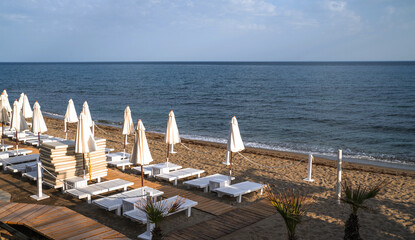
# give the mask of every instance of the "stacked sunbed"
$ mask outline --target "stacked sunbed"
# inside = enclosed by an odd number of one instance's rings
[[[89,178],[89,157],[87,153],[83,155],[81,154],[75,154],[75,147],[74,141],[69,140],[65,141],[51,142],[46,142],[42,144],[39,151],[42,164],[48,171],[54,175],[46,174],[43,175],[44,182],[51,185],[56,188],[63,187],[63,180],[73,178],[79,176],[83,177],[84,159],[85,157],[86,171],[86,177]],[[105,139],[100,139],[96,138],[97,146],[97,151],[90,153],[91,159],[91,179],[95,179],[107,176],[107,171],[105,157],[105,146],[106,142]]]

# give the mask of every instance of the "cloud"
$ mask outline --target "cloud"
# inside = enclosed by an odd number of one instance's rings
[[[243,24],[237,25],[237,28],[243,30],[258,30],[262,31],[267,29],[267,27],[265,25],[252,23],[250,24]]]
[[[25,15],[19,14],[1,14],[0,16],[4,19],[8,21],[17,22],[32,22],[31,18]]]
[[[344,10],[346,5],[346,2],[338,1],[330,1],[328,4],[329,9],[332,11],[340,12]]]
[[[272,4],[262,0],[230,0],[232,11],[249,13],[254,15],[265,16],[271,16],[276,15],[276,7]]]

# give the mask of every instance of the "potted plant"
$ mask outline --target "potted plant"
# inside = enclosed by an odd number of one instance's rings
[[[283,217],[288,233],[288,240],[296,240],[295,230],[297,225],[301,223],[302,218],[305,214],[308,206],[314,201],[312,197],[305,196],[299,191],[284,191],[278,194],[274,194],[269,186],[265,186],[265,191],[267,198],[275,208],[279,214]]]
[[[144,198],[137,201],[135,205],[137,209],[143,211],[146,215],[149,223],[146,231],[151,231],[151,235],[153,240],[158,240],[163,238],[163,234],[160,225],[167,215],[171,214],[177,211],[182,206],[185,201],[186,200],[178,195],[174,202],[170,203],[160,200],[159,202],[155,202],[155,200],[149,197]]]

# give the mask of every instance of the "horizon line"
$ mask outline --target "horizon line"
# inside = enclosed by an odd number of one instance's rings
[[[177,61],[9,61],[11,62],[4,61],[0,61],[0,64],[20,63],[21,64],[28,63],[32,64],[39,63],[37,64],[56,63],[381,63],[392,62],[396,63],[415,62],[415,60],[331,60],[333,61],[327,60],[293,61],[250,61],[220,60],[202,61],[204,60],[186,61],[182,61]]]

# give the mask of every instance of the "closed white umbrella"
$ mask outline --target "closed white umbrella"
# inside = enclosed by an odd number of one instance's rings
[[[11,120],[11,128],[16,130],[16,148],[18,148],[18,133],[22,132],[28,129],[28,127],[25,119],[22,114],[19,104],[17,100],[16,99],[13,105],[13,112]]]
[[[8,99],[8,95],[6,89],[4,89],[4,92],[3,90],[2,95],[6,96],[5,97],[5,103],[4,101],[3,105],[7,110],[9,114],[9,118],[11,115],[12,109],[10,103]]]
[[[38,138],[39,148],[40,146],[40,134],[45,132],[47,131],[47,127],[44,120],[40,107],[39,103],[37,101],[34,103],[33,110],[32,127],[32,131],[34,134],[38,134]]]
[[[8,104],[8,101],[6,95],[2,94],[1,93],[0,102],[0,122],[2,122],[2,137],[4,134],[6,124],[10,122],[9,112],[8,111],[6,105],[6,100]]]
[[[30,106],[30,105],[27,95],[24,95],[22,107],[22,113],[25,119],[26,118],[32,118],[33,116],[33,112]]]
[[[18,101],[20,108],[22,108],[25,94],[22,92],[20,95],[19,101]]]
[[[173,110],[171,110],[169,114],[169,118],[168,120],[166,132],[165,137],[165,141],[168,145],[167,154],[167,163],[169,160],[169,155],[170,153],[174,153],[173,148],[174,144],[179,143],[181,142],[180,137]]]
[[[229,151],[230,159],[230,178],[232,178],[232,153],[237,152],[239,152],[245,149],[240,133],[238,124],[237,120],[235,116],[234,115],[230,123],[230,129],[228,137],[227,148],[228,153]]]
[[[65,138],[67,139],[68,123],[74,123],[78,122],[78,119],[74,104],[72,99],[71,98],[68,102],[68,104],[64,119],[65,134]]]
[[[125,135],[124,140],[124,154],[125,152],[127,141],[127,136],[133,134],[134,132],[134,126],[133,121],[131,115],[131,111],[129,107],[130,106],[127,106],[124,112],[124,116],[122,128],[122,135]]]
[[[144,164],[148,164],[153,161],[148,144],[145,133],[145,128],[141,120],[142,119],[139,119],[137,124],[133,149],[130,160],[134,165],[136,165],[140,164],[141,166],[141,171],[142,187],[144,183],[143,178],[144,180],[143,171],[143,166]]]
[[[85,177],[85,166],[86,166],[85,162],[84,153],[88,153],[89,154],[91,152],[96,151],[96,143],[94,138],[88,125],[87,119],[84,113],[82,112],[81,112],[77,126],[77,129],[75,141],[75,153],[82,153],[83,155],[83,163],[84,179]],[[90,169],[89,174],[91,180],[91,163],[89,163]],[[89,159],[90,161],[90,157],[89,155]]]
[[[87,101],[85,101],[83,105],[83,108],[82,113],[83,111],[87,119],[88,125],[90,127],[92,127],[92,133],[94,136],[94,122],[93,122],[91,114],[89,108]]]

